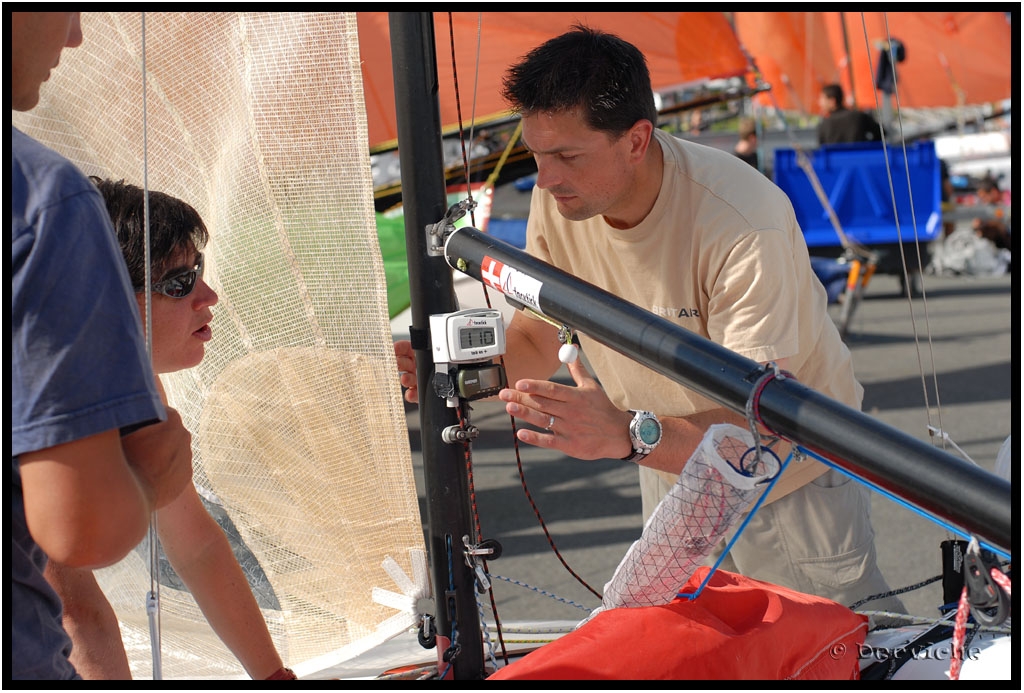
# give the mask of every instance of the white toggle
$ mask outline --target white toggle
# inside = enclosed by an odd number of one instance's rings
[[[573,344],[563,344],[559,350],[559,359],[561,362],[566,364],[575,362],[578,356],[578,348]]]

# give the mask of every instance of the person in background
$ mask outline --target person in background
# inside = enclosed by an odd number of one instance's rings
[[[121,559],[144,538],[153,512],[175,500],[191,480],[191,438],[177,411],[163,405],[146,348],[139,312],[102,197],[89,180],[67,159],[12,126],[9,190],[12,211],[11,300],[11,465],[10,516],[9,669],[12,680],[61,680],[82,678],[71,661],[72,642],[63,625],[63,604],[43,575],[50,560],[81,569],[101,568]],[[26,112],[38,105],[41,88],[59,62],[64,47],[78,47],[83,41],[79,12],[11,12],[8,20],[11,109]]]
[[[817,128],[818,146],[844,143],[867,142],[882,142],[881,128],[876,120],[866,112],[847,108],[844,101],[844,93],[840,84],[827,84],[822,87],[819,97],[819,104],[823,117]]]
[[[826,291],[812,271],[808,252],[789,199],[774,183],[729,152],[674,137],[654,127],[657,117],[646,59],[635,46],[611,34],[579,26],[531,51],[506,73],[503,92],[509,105],[521,115],[523,139],[539,168],[528,220],[527,253],[759,363],[774,363],[808,386],[857,409],[864,390],[855,378],[851,356],[828,312]],[[558,329],[523,312],[515,312],[506,331],[506,365],[509,387],[498,393],[509,414],[530,425],[516,431],[521,442],[555,450],[579,460],[616,459],[638,465],[644,523],[670,489],[712,423],[747,425],[746,418],[583,335],[581,340],[596,380],[579,359],[567,363],[574,386],[549,380],[561,367]],[[876,563],[868,490],[842,473],[809,459],[790,465],[723,561],[723,568],[849,605],[889,589]],[[415,353],[408,339],[395,341],[396,362],[407,401],[418,402]],[[880,608],[903,611],[899,600],[891,597]],[[777,451],[783,460],[789,447],[783,442]]]
[[[990,206],[992,214],[972,219],[972,227],[980,237],[990,240],[997,248],[1011,250],[1011,237],[1008,223],[1010,216],[1009,207],[1005,205],[1002,192],[999,187],[998,183],[994,178],[986,177],[980,184],[977,190],[977,197],[982,204]]]
[[[175,500],[157,512],[156,530],[170,563],[192,594],[215,631],[254,679],[295,678],[283,665],[256,600],[223,530],[206,510],[194,484],[189,484]],[[198,212],[185,202],[162,192],[148,192],[151,283],[152,366],[157,375],[193,367],[203,359],[206,343],[213,337],[211,308],[219,297],[203,279],[204,260],[201,252],[208,239],[208,231]],[[74,643],[71,660],[85,679],[131,679],[131,673],[115,614],[91,571],[50,562],[45,575],[65,603],[64,624]],[[144,317],[146,309],[146,239],[144,190],[121,181],[92,179],[104,198],[134,288],[137,305]]]
[[[953,182],[948,165],[944,159],[939,158],[940,176],[940,197],[941,209],[944,215],[950,214],[955,211],[956,205]],[[955,229],[955,222],[947,219],[943,223],[943,238],[948,237]]]
[[[756,123],[753,118],[745,117],[740,120],[738,127],[738,140],[734,148],[734,154],[742,160],[760,171],[758,153],[758,140]]]
[[[991,206],[991,214],[973,219],[972,228],[978,236],[991,242],[997,250],[1004,250],[1012,254],[1012,235],[1009,224],[1011,219],[1010,208],[1006,205],[997,181],[991,177],[986,177],[980,184],[977,190],[977,197],[982,204]],[[1007,272],[1012,272],[1012,261],[1007,267]]]

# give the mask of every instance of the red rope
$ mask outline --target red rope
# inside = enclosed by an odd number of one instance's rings
[[[993,567],[990,574],[993,579],[1006,593],[1008,597],[1012,597],[1011,583],[1008,577],[1001,571],[997,567]]]
[[[965,640],[966,623],[970,610],[966,584],[962,590],[958,604],[953,633],[951,661],[949,679],[954,681],[959,680],[960,671],[962,666],[963,644]]]

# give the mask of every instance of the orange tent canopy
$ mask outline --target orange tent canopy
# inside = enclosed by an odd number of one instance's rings
[[[452,48],[454,42],[462,125],[467,128],[475,116],[477,122],[508,114],[507,107],[500,95],[502,78],[509,65],[546,40],[565,32],[576,22],[614,33],[640,48],[646,56],[655,90],[663,90],[700,80],[744,75],[748,63],[723,12],[441,12],[433,14],[437,56],[441,121],[446,129],[459,126],[460,112],[456,101]],[[394,146],[397,135],[388,17],[384,12],[359,12],[357,16],[369,134],[371,150]]]
[[[767,82],[774,86],[771,94],[758,95],[759,103],[816,114],[818,93],[825,83],[840,83],[859,109],[874,109],[883,95],[875,89],[875,77],[881,53],[880,44],[891,38],[899,40],[905,48],[905,60],[897,65],[898,106],[909,108],[951,107],[963,104],[982,104],[1010,98],[1012,74],[1015,53],[1011,43],[1011,25],[1006,12],[741,12],[733,13],[737,34]]]

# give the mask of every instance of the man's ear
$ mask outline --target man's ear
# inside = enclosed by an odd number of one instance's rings
[[[650,144],[653,134],[654,126],[649,120],[641,119],[634,124],[627,133],[630,144],[630,159],[637,163],[643,159]]]

